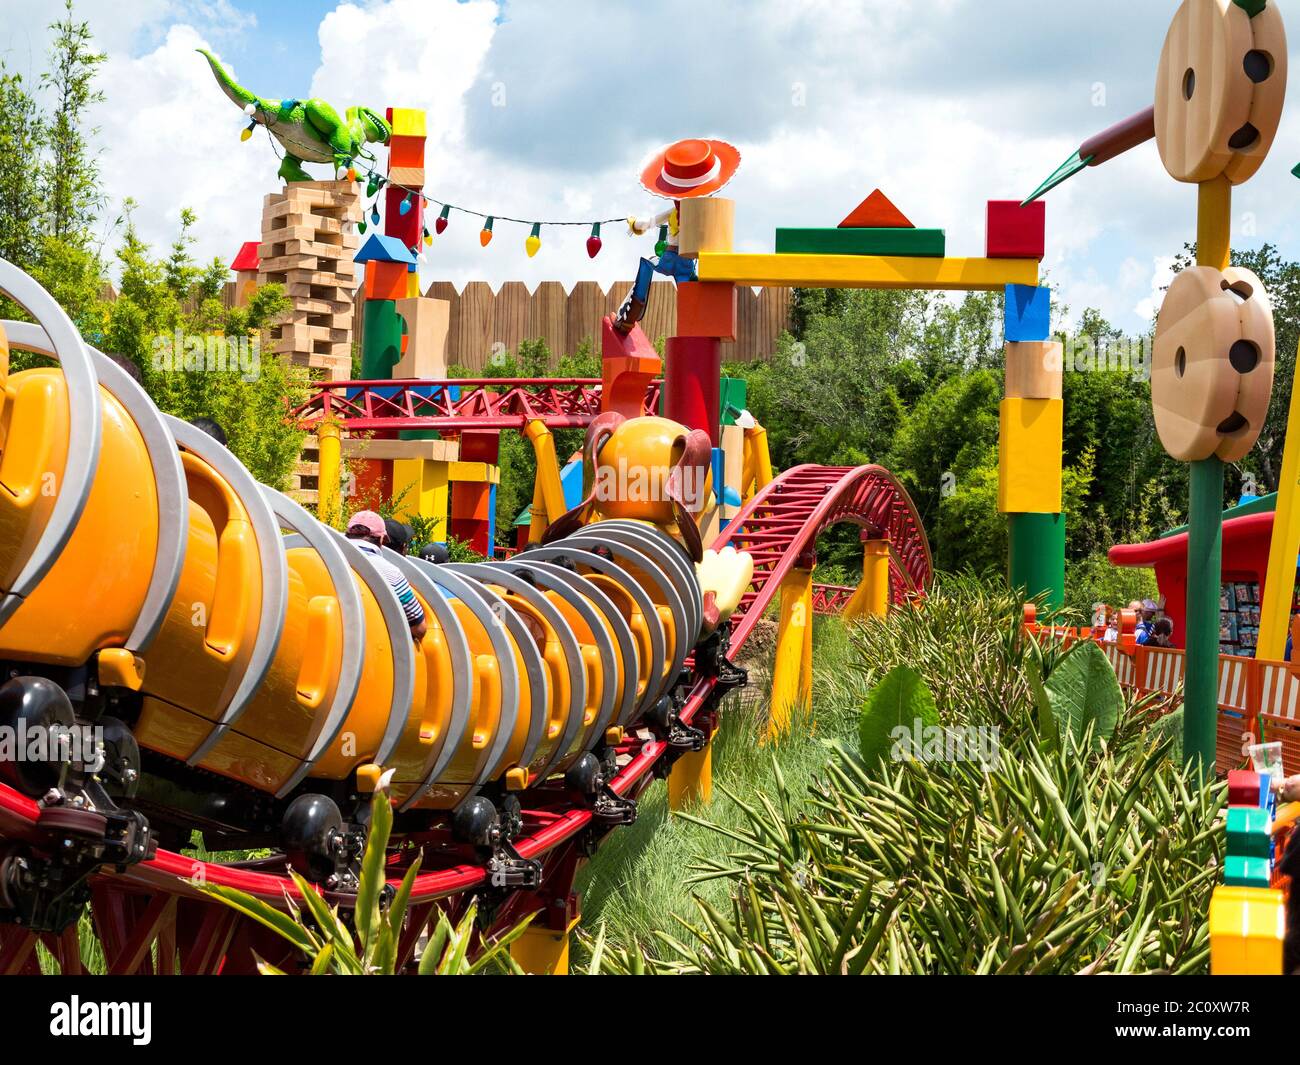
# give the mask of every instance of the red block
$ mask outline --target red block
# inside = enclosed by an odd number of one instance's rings
[[[737,290],[733,282],[684,282],[677,285],[677,335],[687,337],[713,337],[728,341],[735,341],[737,328]]]
[[[408,268],[406,264],[375,260],[366,263],[364,289],[366,300],[398,300],[407,298],[408,278]]]
[[[1228,775],[1229,799],[1229,806],[1239,806],[1256,807],[1260,806],[1261,790],[1261,779],[1259,774],[1251,771],[1243,770],[1231,770]]]
[[[1046,203],[1042,199],[1023,207],[1016,201],[990,201],[988,205],[986,254],[988,258],[1008,258],[1042,260],[1045,254]]]
[[[423,228],[423,201],[421,195],[417,192],[410,193],[411,206],[404,216],[401,212],[401,203],[409,195],[403,189],[390,185],[386,189],[385,233],[398,239],[408,248],[414,249],[417,255],[422,246]]]
[[[876,189],[839,223],[838,228],[915,228],[911,222],[889,199],[881,190]]]

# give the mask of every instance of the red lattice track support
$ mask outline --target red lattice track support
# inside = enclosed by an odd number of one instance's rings
[[[289,971],[300,961],[294,950],[269,931],[198,893],[193,881],[233,886],[281,907],[299,892],[285,872],[282,858],[224,865],[162,849],[154,858],[119,873],[108,870],[94,877],[91,912],[110,972],[235,974],[254,972],[253,953]],[[784,472],[747,503],[711,546],[718,548],[731,544],[755,555],[755,583],[732,620],[731,658],[736,658],[755,622],[778,593],[782,578],[812,549],[819,535],[830,526],[848,521],[891,543],[891,595],[896,603],[923,593],[931,577],[930,551],[922,525],[903,487],[881,467],[833,468],[804,465]],[[564,904],[583,855],[583,835],[592,825],[590,808],[572,805],[565,791],[544,786],[525,793],[524,833],[515,846],[521,856],[543,862],[543,885],[540,891],[512,896],[497,912],[496,927],[503,927],[531,912]],[[470,893],[487,885],[488,873],[482,864],[460,864],[421,872],[410,897],[411,917],[400,947],[401,961],[410,961],[423,926],[442,908],[454,917],[465,907]],[[36,936],[14,925],[0,925],[0,972],[38,972],[35,944],[39,938],[68,972],[80,971],[74,930],[61,936]],[[654,779],[653,769],[668,752],[665,742],[629,734],[618,751],[620,768],[610,786],[617,795],[638,797]],[[33,840],[38,804],[0,784],[0,840]],[[702,710],[717,681],[697,676],[680,716],[689,725]],[[390,883],[397,887],[405,869],[396,857],[389,864]],[[321,892],[328,902],[351,902],[350,897]]]
[[[585,428],[600,412],[601,380],[584,378],[557,379],[541,378],[469,378],[449,380],[338,381],[317,383],[309,400],[290,411],[290,417],[307,426],[322,420],[336,421],[348,432],[432,430],[443,432],[522,430],[531,421],[540,420],[550,429]],[[647,414],[657,414],[661,381],[656,380],[648,388],[643,410]]]
[[[852,597],[856,589],[849,586],[814,584],[812,596],[812,606],[814,614],[829,616],[835,616],[839,615]]]

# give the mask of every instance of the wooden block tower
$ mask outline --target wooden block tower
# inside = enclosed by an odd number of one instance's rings
[[[294,307],[270,333],[278,354],[294,365],[305,368],[315,380],[345,380],[351,377],[353,302],[356,278],[353,256],[359,241],[354,228],[360,217],[359,198],[348,181],[290,182],[281,192],[268,195],[264,203],[258,284],[281,283]],[[307,439],[294,473],[293,497],[303,503],[315,503],[318,497],[319,445],[315,435]]]

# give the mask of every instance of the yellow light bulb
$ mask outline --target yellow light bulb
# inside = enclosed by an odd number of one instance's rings
[[[534,256],[540,248],[541,244],[540,238],[533,236],[529,236],[526,240],[526,250],[527,254],[530,258]]]

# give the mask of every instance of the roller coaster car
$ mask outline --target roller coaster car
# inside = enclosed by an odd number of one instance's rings
[[[594,441],[602,462],[651,461],[663,499],[646,506],[600,500],[599,532],[571,520],[569,532],[506,563],[438,566],[385,553],[408,578],[428,617],[428,633],[415,645],[396,597],[370,557],[279,493],[258,484],[225,448],[196,428],[159,412],[129,374],[84,343],[56,303],[23,272],[0,259],[0,287],[40,323],[0,322],[4,373],[0,433],[0,663],[9,679],[0,688],[0,726],[13,730],[89,729],[89,752],[76,759],[53,747],[36,759],[0,748],[0,783],[41,802],[36,837],[0,852],[0,920],[14,913],[34,927],[59,928],[75,915],[87,875],[102,864],[128,864],[151,855],[156,839],[175,849],[201,829],[209,846],[278,848],[305,875],[344,891],[353,885],[365,834],[365,810],[382,772],[396,808],[395,838],[444,849],[488,851],[501,886],[533,886],[538,870],[509,849],[523,824],[523,793],[534,803],[589,801],[598,824],[630,820],[636,808],[610,791],[620,737],[653,724],[690,679],[687,658],[717,623],[697,576],[698,536],[684,493],[687,473],[707,481],[708,455],[684,428],[657,418],[603,426]],[[9,374],[4,336],[17,347],[54,356],[60,365]],[[53,869],[58,891],[35,886]]]

